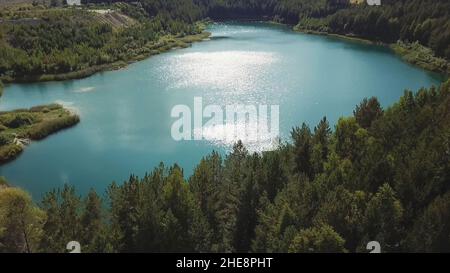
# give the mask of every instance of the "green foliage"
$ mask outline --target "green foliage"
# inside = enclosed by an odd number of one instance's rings
[[[366,211],[365,220],[366,230],[368,238],[378,241],[382,245],[384,249],[392,251],[399,247],[398,237],[401,237],[402,227],[403,208],[399,200],[395,197],[395,193],[391,187],[387,184],[383,184],[372,199],[368,202]]]
[[[29,194],[17,188],[5,187],[7,188],[0,188],[0,252],[34,252],[38,251],[38,245],[42,236],[42,227],[45,221],[45,212],[35,206],[34,205]]]
[[[108,243],[108,239],[106,227],[103,214],[102,200],[95,191],[91,190],[88,195],[85,199],[83,205],[84,209],[80,217],[81,227],[81,238],[80,242],[83,246],[83,252],[107,252],[111,251],[111,247]]]
[[[8,183],[5,177],[4,176],[0,176],[0,187],[7,187],[8,185]]]
[[[115,251],[128,251],[177,252],[207,251],[211,249],[210,243],[211,233],[208,222],[183,177],[181,169],[177,166],[168,169],[161,165],[141,180],[133,176],[121,186],[111,185],[108,192],[111,202],[111,226],[109,231]]]
[[[10,142],[7,143],[9,144],[3,145],[1,146],[0,151],[0,162],[3,163],[8,161],[16,157],[23,151],[23,147],[19,145],[14,144]],[[0,139],[4,137],[2,136],[0,136]]]
[[[351,117],[352,118],[340,118],[336,127],[335,135],[336,139],[335,148],[337,154],[342,158],[347,158],[351,160],[356,159],[359,149],[355,148],[359,146],[359,136],[358,132],[360,132],[360,127],[355,118]]]
[[[299,173],[303,173],[310,177],[311,177],[313,169],[311,163],[312,143],[312,136],[309,127],[303,123],[301,128],[295,127],[291,133],[291,136],[294,141],[295,157],[295,170]]]
[[[252,0],[248,1],[236,0],[214,0],[212,1],[203,1],[199,5],[206,15],[212,18],[223,19],[249,18],[258,19],[268,19],[287,24],[297,25],[297,29],[306,31],[336,33],[346,35],[354,35],[388,43],[394,43],[398,40],[409,42],[417,41],[422,45],[430,48],[440,57],[450,60],[450,20],[448,14],[450,3],[446,0],[419,0],[403,1],[385,0],[381,6],[370,6],[366,4],[354,5],[345,0],[283,0],[279,1],[267,0]]]
[[[357,106],[353,113],[354,113],[356,120],[361,127],[366,129],[370,127],[373,121],[377,119],[381,116],[382,116],[383,111],[378,100],[374,97],[373,97],[369,99],[366,98]]]
[[[49,9],[31,8],[25,11],[19,11],[11,10],[4,23],[0,24],[0,33],[4,33],[0,38],[0,76],[8,79],[29,81],[47,79],[45,75],[68,74],[74,77],[95,72],[94,67],[100,67],[117,63],[130,61],[150,55],[152,46],[160,41],[164,37],[197,34],[201,31],[193,22],[199,19],[198,15],[192,15],[189,11],[181,12],[182,6],[178,6],[176,10],[169,10],[174,6],[162,3],[158,8],[146,2],[140,8],[123,3],[115,5],[112,15],[102,15],[95,12],[82,9]]]
[[[256,252],[287,252],[296,231],[300,229],[306,228],[312,225],[312,216],[315,212],[317,208],[310,205],[316,202],[316,198],[314,185],[303,175],[294,179],[290,179],[282,190],[276,197],[272,204],[262,196],[262,208],[258,210],[258,224],[255,230],[255,237],[252,243],[252,250]]]
[[[317,252],[334,253],[345,252],[344,246],[344,239],[338,234],[334,231],[332,227],[326,225],[317,228],[315,227],[307,229],[301,230],[298,233],[294,238],[289,248],[289,252],[301,253],[306,252]]]
[[[406,43],[399,41],[396,43],[391,45],[391,48],[405,60],[410,63],[414,64],[428,70],[446,74],[450,74],[450,65],[448,61],[444,58],[435,56],[435,52],[431,49],[424,46],[417,42],[411,43]]]
[[[419,251],[428,252],[449,251],[449,184],[450,164],[448,159],[450,124],[450,81],[438,88],[422,89],[415,93],[407,91],[398,103],[382,112],[377,103],[361,102],[354,114],[362,118],[341,118],[332,133],[324,117],[311,133],[306,125],[293,130],[293,143],[284,144],[274,151],[250,155],[241,142],[237,143],[230,154],[224,157],[215,152],[203,158],[187,181],[180,166],[166,167],[162,164],[142,178],[132,176],[122,184],[111,183],[105,204],[93,190],[82,201],[69,186],[48,193],[41,204],[48,217],[42,229],[43,235],[37,250],[47,252],[63,252],[67,241],[80,240],[83,252],[366,252],[367,242],[375,240],[380,242],[383,252]]]
[[[54,190],[46,194],[43,199],[41,207],[47,212],[47,220],[43,228],[43,238],[40,243],[40,250],[46,252],[66,252],[66,246],[69,241],[81,241],[81,239],[90,237],[84,234],[85,229],[83,229],[82,224],[90,225],[90,221],[81,222],[87,218],[83,219],[80,210],[82,202],[80,197],[76,195],[73,187],[66,185],[60,190]],[[89,247],[91,242],[82,241]],[[95,210],[89,213],[94,214]]]
[[[409,245],[409,249],[419,252],[450,252],[450,193],[446,193],[445,195],[438,197],[428,206],[420,217],[416,222],[412,230],[407,239],[407,244]]]
[[[342,186],[337,186],[335,190],[330,192],[326,195],[323,203],[317,213],[314,219],[315,223],[320,224],[327,223],[333,227],[335,231],[345,239],[345,248],[353,250],[357,248],[363,238],[365,230],[362,224],[366,219],[365,214],[368,198],[366,193],[362,191],[351,192]]]
[[[450,60],[450,19],[448,15],[448,10],[450,10],[450,3],[445,0],[412,0],[410,1],[383,1],[382,6],[356,5],[351,5],[337,11],[337,12],[319,15],[312,15],[304,17],[298,22],[297,29],[311,31],[334,33],[346,35],[349,34],[373,40],[382,41],[388,43],[394,43],[399,40],[411,43],[417,41],[421,44],[432,49],[438,56]]]
[[[68,115],[70,116],[61,117],[57,119],[47,120],[40,123],[32,127],[28,133],[28,137],[32,139],[38,140],[44,138],[49,135],[62,129],[63,128],[67,128],[76,124],[79,122],[79,117],[76,115]]]
[[[71,127],[79,122],[79,116],[65,109],[61,105],[51,104],[50,105],[38,106],[27,109],[21,109],[5,112],[0,112],[0,163],[3,163],[16,157],[23,149],[24,145],[28,143],[29,139],[36,140],[42,139],[49,135],[65,128]]]
[[[86,252],[112,252],[112,247],[109,242],[108,232],[104,219],[102,201],[92,190],[84,200],[77,196],[73,187],[64,184],[63,189],[51,191],[44,196],[41,206],[45,211],[47,215],[47,220],[42,228],[43,236],[39,246],[40,252],[66,252],[66,246],[69,241],[79,241],[82,245],[81,251]]]
[[[4,115],[0,116],[0,122],[5,126],[11,128],[17,128],[27,126],[33,124],[35,121],[35,117],[32,113],[22,112],[23,113],[18,113],[10,115]]]

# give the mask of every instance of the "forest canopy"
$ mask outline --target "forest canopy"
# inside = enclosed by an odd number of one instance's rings
[[[376,98],[365,99],[355,108],[353,116],[341,118],[332,131],[325,117],[313,129],[305,124],[292,130],[292,139],[274,151],[250,154],[239,141],[226,157],[214,152],[200,161],[188,179],[178,165],[166,166],[162,164],[141,178],[132,175],[123,183],[112,183],[105,194],[91,190],[85,198],[77,194],[74,187],[68,185],[47,193],[38,207],[31,204],[26,194],[0,187],[0,252],[65,252],[66,243],[75,239],[81,243],[83,252],[365,252],[366,243],[373,240],[380,242],[383,252],[450,252],[450,81],[437,88],[421,89],[415,93],[407,90],[397,103],[384,110]],[[7,210],[15,209],[10,202],[20,202],[25,208],[22,214],[7,214]],[[22,232],[33,239],[27,247]]]

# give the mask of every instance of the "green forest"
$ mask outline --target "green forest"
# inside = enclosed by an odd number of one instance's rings
[[[0,252],[66,252],[65,245],[74,239],[81,243],[82,252],[365,252],[366,243],[373,240],[379,241],[383,252],[450,252],[450,80],[440,86],[414,92],[406,91],[399,101],[385,110],[375,97],[365,99],[355,107],[353,116],[340,118],[335,127],[331,128],[325,116],[314,128],[304,124],[291,130],[292,139],[274,151],[250,154],[241,143],[236,143],[231,153],[225,156],[213,152],[201,160],[190,177],[186,178],[180,166],[158,166],[143,177],[132,176],[123,183],[112,182],[105,194],[92,191],[84,197],[78,195],[75,188],[67,185],[46,194],[42,201],[36,206],[27,193],[17,188],[9,187],[4,179],[0,179]]]
[[[29,194],[0,178],[0,252],[67,252],[66,245],[69,241],[79,241],[84,252],[367,252],[366,244],[373,240],[380,242],[383,252],[450,252],[450,80],[440,86],[412,91],[407,90],[397,103],[383,110],[376,97],[364,99],[353,111],[353,116],[343,117],[332,128],[325,116],[318,124],[304,124],[292,129],[290,141],[280,143],[275,151],[252,154],[238,141],[230,154],[224,155],[214,152],[200,160],[190,178],[179,165],[166,166],[161,163],[142,178],[131,174],[127,181],[112,182],[105,193],[92,190],[85,196],[79,195],[74,187],[67,185],[46,194],[42,200],[33,200]],[[382,0],[382,6],[371,6],[344,0],[82,0],[82,8],[66,7],[62,1],[52,0],[47,6],[37,1],[29,5],[5,7],[0,10],[0,94],[4,83],[24,81],[55,80],[83,77],[104,69],[116,68],[175,47],[186,46],[210,35],[204,31],[207,21],[244,19],[272,21],[290,25],[297,31],[358,37],[385,44],[394,44],[393,49],[410,62],[444,74],[450,72],[450,2],[446,0]],[[45,122],[44,114],[54,112],[60,119],[63,107],[52,105],[0,114],[0,140],[5,146],[16,142],[11,134],[18,122],[34,130],[37,140],[59,128],[76,124],[80,120],[74,116],[53,122]],[[19,130],[20,137],[30,137],[30,132]],[[6,161],[10,155],[9,150],[0,154]]]
[[[103,69],[123,66],[129,61],[138,60],[165,50],[167,45],[178,46],[173,42],[175,38],[193,34],[199,34],[202,30],[200,25],[193,22],[186,23],[183,18],[172,19],[170,15],[163,12],[151,17],[140,8],[127,4],[119,3],[113,6],[103,8],[115,11],[104,14],[101,11],[65,8],[48,8],[44,6],[28,6],[18,9],[13,7],[0,12],[0,17],[6,20],[0,24],[0,77],[7,81],[35,81],[42,80],[40,76],[67,73],[73,73],[66,78],[75,78],[86,76]],[[64,78],[44,77],[49,80],[60,79]]]
[[[209,18],[216,20],[247,19],[268,20],[295,26],[296,31],[336,34],[367,39],[388,44],[395,44],[400,40],[395,49],[408,61],[427,69],[446,74],[450,72],[450,2],[446,0],[382,0],[382,6],[370,6],[365,3],[355,4],[348,0],[136,0],[82,0],[83,9],[62,7],[62,1],[52,1],[49,7],[35,1],[33,5],[6,8],[0,11],[0,77],[5,81],[23,81],[56,80],[84,77],[101,70],[124,66],[127,62],[141,59],[157,53],[168,44],[167,38],[172,39],[202,32],[204,26],[196,22]],[[113,11],[106,14],[98,13],[100,9]],[[417,42],[421,47],[409,45]],[[50,76],[64,74],[58,77]]]

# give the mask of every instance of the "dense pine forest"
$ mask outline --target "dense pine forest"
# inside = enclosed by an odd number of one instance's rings
[[[81,243],[83,252],[329,252],[364,252],[367,241],[376,240],[380,242],[383,252],[450,252],[450,81],[437,88],[421,89],[416,92],[406,91],[397,103],[383,110],[376,98],[365,99],[355,108],[353,116],[340,119],[333,130],[325,117],[314,128],[304,124],[292,130],[292,139],[274,151],[251,155],[240,142],[235,145],[232,152],[224,157],[214,152],[202,159],[196,167],[192,176],[185,178],[181,167],[160,165],[143,177],[132,176],[123,183],[112,183],[105,194],[92,191],[85,197],[80,197],[71,185],[49,192],[37,206],[33,204],[30,196],[21,190],[7,185],[6,181],[0,180],[0,252],[65,252],[66,243],[75,239]]]
[[[382,0],[382,6],[369,6],[363,0],[360,4],[347,0],[138,0],[82,0],[83,9],[63,7],[63,1],[50,1],[50,5],[42,5],[39,0],[28,6],[3,8],[0,12],[0,77],[5,81],[27,81],[50,80],[82,77],[104,69],[110,69],[123,66],[130,61],[137,60],[178,45],[173,39],[191,34],[199,34],[203,29],[196,22],[208,18],[216,20],[243,19],[269,20],[292,25],[298,30],[303,32],[326,33],[354,36],[388,44],[394,44],[401,41],[395,48],[396,52],[404,56],[406,60],[430,70],[446,74],[450,73],[450,2],[446,0]],[[112,11],[105,14],[100,9]],[[65,74],[65,76],[47,76]]]

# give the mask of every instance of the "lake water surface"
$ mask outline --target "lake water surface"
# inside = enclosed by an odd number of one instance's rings
[[[354,107],[365,97],[376,96],[385,107],[397,101],[405,89],[415,90],[440,83],[441,79],[436,75],[404,63],[387,48],[345,41],[334,38],[294,33],[285,27],[261,23],[228,23],[211,25],[210,30],[213,34],[211,40],[195,44],[190,48],[171,51],[131,65],[122,70],[100,73],[85,79],[60,82],[8,85],[0,102],[0,110],[7,110],[57,102],[79,111],[81,121],[77,126],[50,136],[43,141],[33,142],[19,158],[10,163],[0,167],[0,175],[5,176],[10,183],[27,189],[37,200],[46,192],[65,183],[73,184],[80,193],[86,193],[91,187],[102,193],[112,181],[123,182],[132,173],[141,176],[150,171],[161,162],[172,164],[176,162],[184,168],[186,176],[191,174],[193,168],[202,157],[215,150],[225,153],[230,149],[231,143],[214,139],[199,141],[174,141],[171,136],[171,127],[175,119],[170,117],[172,108],[179,104],[193,105],[194,97],[202,97],[204,105],[212,104],[223,105],[237,104],[264,105],[279,105],[280,136],[286,140],[292,127],[306,121],[312,128],[325,115],[333,126],[340,116],[350,116]],[[267,143],[249,143],[250,151],[259,151],[273,148]]]

